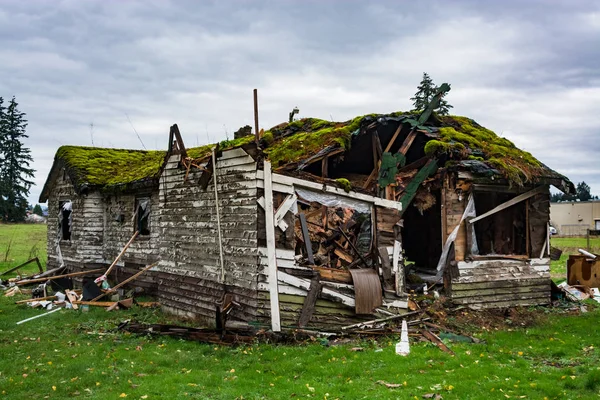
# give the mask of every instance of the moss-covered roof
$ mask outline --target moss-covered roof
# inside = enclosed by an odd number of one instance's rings
[[[563,177],[539,161],[529,153],[516,147],[510,140],[500,137],[490,130],[481,126],[471,119],[460,116],[438,117],[432,124],[425,127],[440,137],[428,141],[425,146],[425,153],[430,156],[440,156],[442,152],[451,160],[479,160],[499,172],[508,180],[519,185],[535,181],[537,177]],[[307,118],[273,127],[263,135],[264,152],[276,168],[289,163],[296,163],[308,158],[329,146],[338,146],[349,150],[352,145],[352,133],[356,134],[365,122],[371,123],[381,118],[405,118],[407,124],[409,118],[414,119],[414,113],[395,112],[387,115],[369,114],[344,122],[333,122],[312,118]]]
[[[106,186],[121,185],[156,177],[163,163],[166,153],[165,151],[150,151],[74,146],[61,146],[57,151],[55,159],[61,161],[79,185],[86,184],[92,186]]]

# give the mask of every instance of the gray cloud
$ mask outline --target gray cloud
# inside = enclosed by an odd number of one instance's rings
[[[188,146],[220,140],[243,124],[252,124],[252,88],[259,87],[261,127],[267,128],[285,120],[289,109],[298,105],[302,115],[344,120],[360,114],[410,109],[410,99],[423,71],[429,72],[437,83],[445,81],[453,85],[448,98],[456,114],[467,115],[533,153],[540,160],[576,181],[584,180],[600,195],[600,175],[597,160],[600,149],[600,72],[600,6],[594,1],[427,1],[423,2],[291,1],[188,2],[184,1],[4,1],[0,13],[0,96],[16,95],[22,110],[28,114],[30,141],[37,173],[30,200],[35,203],[57,147],[62,144],[91,145],[92,135],[96,146],[138,148],[142,147],[127,120],[127,114],[148,148],[165,148],[169,125],[178,122]]]

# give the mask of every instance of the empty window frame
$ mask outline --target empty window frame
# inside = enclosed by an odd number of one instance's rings
[[[59,236],[61,240],[71,240],[72,228],[72,202],[69,200],[59,202],[58,216],[59,226]]]
[[[135,222],[134,231],[139,231],[139,236],[146,236],[150,235],[150,198],[145,197],[136,198],[135,205]]]

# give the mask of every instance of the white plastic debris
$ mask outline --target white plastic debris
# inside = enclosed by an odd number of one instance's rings
[[[404,356],[406,356],[410,353],[410,349],[408,337],[408,331],[407,324],[406,320],[403,320],[402,323],[401,340],[396,345],[396,354]]]
[[[58,302],[62,302],[65,301],[66,295],[64,293],[60,292],[56,292],[55,294]]]

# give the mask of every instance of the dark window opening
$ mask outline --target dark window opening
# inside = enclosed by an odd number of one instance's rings
[[[59,220],[59,224],[60,240],[71,240],[72,222],[72,202],[70,200],[59,202],[59,208],[58,212]]]
[[[408,206],[403,214],[402,243],[406,260],[406,264],[414,264],[413,268],[419,271],[428,272],[435,271],[441,254],[442,247],[441,200],[440,190],[431,190],[431,192],[422,191],[412,203]]]
[[[487,255],[500,254],[507,255],[527,255],[526,243],[527,239],[526,212],[527,201],[522,201],[514,205],[489,216],[479,221],[475,222],[475,235],[480,255]],[[487,192],[474,192],[474,198],[477,215],[481,215],[491,210],[501,204],[515,197],[515,193]]]
[[[150,235],[150,225],[149,221],[150,213],[150,198],[140,198],[136,200],[136,215],[135,222],[136,220],[135,230],[139,231],[139,235],[144,236]]]

